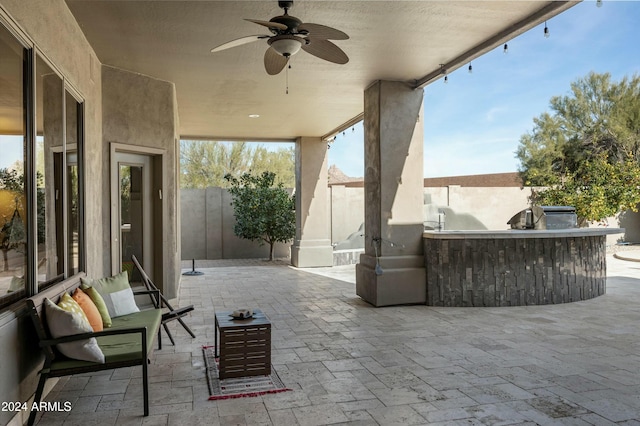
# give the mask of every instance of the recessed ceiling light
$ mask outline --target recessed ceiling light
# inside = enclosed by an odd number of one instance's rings
[[[249,116],[247,117],[252,118],[258,118],[261,116],[258,114],[249,114]]]

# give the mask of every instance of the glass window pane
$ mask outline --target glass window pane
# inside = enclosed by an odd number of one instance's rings
[[[27,216],[24,186],[25,154],[25,122],[23,68],[26,55],[25,50],[6,29],[0,26],[0,150],[1,154],[0,159],[0,251],[2,255],[0,261],[0,304],[5,304],[18,298],[25,293],[26,252],[27,230],[25,219]]]
[[[143,203],[146,201],[143,193],[144,188],[143,181],[143,166],[129,165],[120,163],[119,167],[120,187],[120,193],[121,265],[122,269],[127,271],[130,281],[134,279],[139,282],[140,279],[131,259],[134,254],[142,263],[145,259],[143,250],[144,244],[144,236],[143,232],[144,228],[144,210]]]
[[[78,147],[81,142],[81,136],[79,132],[79,104],[73,96],[66,92],[65,102],[66,114],[66,184],[67,199],[66,203],[67,231],[67,243],[68,275],[70,276],[80,271],[80,197]]]
[[[63,248],[61,231],[62,227],[62,206],[55,201],[62,197],[61,188],[55,184],[55,151],[61,152],[63,148],[63,81],[38,55],[36,62],[36,144],[35,155],[37,179],[36,183],[37,193],[37,230],[38,234],[37,249],[37,270],[39,287],[53,280],[64,272],[64,258],[59,251]]]

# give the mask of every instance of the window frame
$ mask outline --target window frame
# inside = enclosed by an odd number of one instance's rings
[[[78,271],[86,271],[85,208],[85,163],[84,158],[85,146],[85,102],[82,96],[59,69],[11,19],[0,7],[0,27],[7,31],[23,49],[23,66],[22,73],[24,136],[24,162],[25,226],[27,237],[25,246],[26,256],[24,279],[24,291],[13,297],[8,297],[4,294],[0,295],[0,312],[7,310],[10,306],[21,302],[25,299],[70,276],[70,266],[67,259],[70,255],[66,239],[62,243],[64,248],[63,273],[54,277],[39,287],[38,278],[38,223],[36,146],[37,142],[37,122],[38,118],[36,84],[37,73],[36,66],[38,60],[42,60],[62,80],[62,116],[64,120],[63,143],[64,161],[63,188],[67,186],[66,165],[66,146],[67,142],[66,125],[66,108],[76,108],[77,131],[78,201]],[[67,207],[63,202],[63,235],[68,235],[69,227]],[[73,105],[67,105],[67,94],[77,102]],[[65,200],[68,195],[64,194]]]

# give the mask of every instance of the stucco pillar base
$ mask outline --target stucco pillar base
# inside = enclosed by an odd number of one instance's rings
[[[360,263],[356,265],[356,293],[365,301],[377,307],[394,305],[417,304],[426,304],[426,271],[424,267],[424,257],[420,255],[390,256],[384,256],[377,258],[382,271],[381,275],[376,273],[376,258],[363,253],[360,258]]]
[[[333,266],[333,248],[329,239],[324,240],[296,240],[294,244],[291,247],[291,262],[293,266],[300,267],[320,267]]]

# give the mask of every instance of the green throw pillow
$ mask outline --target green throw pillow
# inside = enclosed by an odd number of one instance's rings
[[[81,288],[90,298],[96,306],[101,316],[104,328],[108,328],[112,326],[112,321],[108,311],[107,307],[103,298],[95,288],[88,286],[83,283],[81,286]]]
[[[81,282],[87,286],[94,287],[103,298],[109,314],[111,318],[114,318],[140,311],[136,304],[132,289],[129,284],[127,272],[123,271],[117,275],[96,280],[90,281],[82,277]]]

